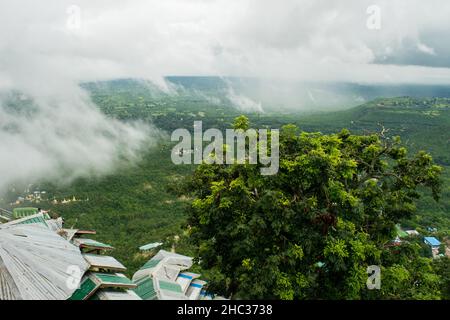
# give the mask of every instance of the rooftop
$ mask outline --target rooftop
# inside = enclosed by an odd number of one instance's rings
[[[206,282],[198,279],[200,275],[186,271],[193,266],[193,258],[162,250],[160,250],[157,254],[143,265],[133,276],[133,281],[138,287],[133,291],[141,298],[145,300],[205,300],[220,299],[220,297],[215,297],[207,293],[205,289]]]
[[[74,290],[67,286],[67,280],[71,275],[69,270],[75,266],[83,273],[87,270],[89,266],[78,248],[63,238],[34,216],[30,216],[31,220],[38,220],[37,222],[14,221],[0,225],[0,300],[58,300],[70,298]]]
[[[32,208],[21,208],[15,215],[15,219],[0,225],[0,300],[84,300],[88,299],[111,300],[123,299],[142,300],[132,289],[138,286],[120,272],[127,270],[119,261],[112,257],[102,254],[106,250],[114,249],[112,246],[90,239],[80,238],[85,234],[95,234],[95,231],[86,231],[74,229],[63,229],[63,219],[51,219],[44,211],[37,211]],[[75,281],[81,278],[81,282],[77,290],[77,284],[68,286],[68,281],[75,276],[73,272],[75,266],[80,272]],[[92,254],[95,250],[99,254]]]
[[[424,241],[428,244],[432,246],[440,246],[441,242],[437,239],[434,237],[424,237]]]
[[[153,242],[155,243],[150,243],[142,246],[138,248],[140,249],[138,250],[145,251],[150,250],[158,247],[164,244],[159,242]]]

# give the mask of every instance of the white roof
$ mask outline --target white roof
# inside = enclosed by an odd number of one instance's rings
[[[69,229],[65,228],[61,230],[63,231],[61,235],[67,240],[70,241],[74,238],[75,235],[78,231],[78,229]]]
[[[162,261],[165,265],[169,265],[177,268],[181,270],[185,270],[190,268],[193,264],[193,259],[190,257],[185,256],[180,254],[174,253],[164,250],[160,250],[152,259],[158,260],[162,260]]]
[[[217,299],[211,295],[205,295],[203,291],[206,282],[198,279],[201,275],[194,273],[184,271],[188,269],[193,265],[193,258],[170,252],[161,250],[152,258],[138,271],[133,275],[133,280],[138,286],[138,292],[142,293],[139,287],[145,283],[142,279],[149,278],[152,282],[156,295],[159,300],[190,300]],[[154,295],[143,294],[137,293],[146,299],[154,299]],[[149,290],[144,287],[143,290]],[[224,299],[222,296],[218,298]]]
[[[130,290],[120,291],[109,289],[102,289],[104,290],[99,290],[97,293],[98,298],[101,300],[142,300],[134,291]]]
[[[158,264],[149,268],[142,268],[136,272],[133,276],[133,281],[136,281],[146,276],[151,276],[151,277],[160,275],[161,277],[175,281],[177,277],[179,272],[185,270],[189,269],[193,264],[193,259],[189,257],[175,253],[170,252],[165,250],[161,250],[149,261],[154,261]]]
[[[63,222],[62,218],[58,218],[56,219],[46,220],[46,225],[47,223],[48,228],[55,232],[59,232],[62,230]]]
[[[31,224],[8,224],[0,225],[0,299],[60,300],[69,298],[75,290],[71,284],[74,269],[79,268],[80,276],[90,267],[81,254],[78,248],[44,225],[39,223]]]
[[[127,268],[113,257],[109,256],[92,254],[83,254],[83,256],[87,261],[90,265],[92,267],[115,270],[120,271],[125,271],[126,269]]]
[[[82,245],[91,246],[94,248],[99,247],[97,248],[110,249],[114,249],[111,246],[92,239],[84,238],[74,238],[73,241],[74,244],[78,246],[84,246]]]
[[[142,246],[138,248],[142,251],[144,251],[156,248],[163,245],[163,243],[161,242],[153,242],[155,243],[150,243]]]

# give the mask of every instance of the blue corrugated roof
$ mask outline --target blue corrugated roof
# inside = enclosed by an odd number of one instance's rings
[[[441,244],[439,240],[434,237],[424,237],[425,242],[426,242],[433,246],[439,246]]]

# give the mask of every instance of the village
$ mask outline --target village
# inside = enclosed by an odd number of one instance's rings
[[[176,253],[174,246],[170,252],[159,248],[164,244],[157,242],[141,245],[138,250],[152,257],[129,279],[124,273],[127,269],[124,265],[109,254],[114,248],[110,245],[90,238],[97,231],[71,228],[66,228],[61,217],[51,217],[48,211],[32,207],[16,207],[11,211],[0,208],[0,292],[0,300],[45,299],[94,300],[221,300],[226,298],[207,292],[207,282],[200,279],[201,275],[187,271],[193,266],[193,259]],[[450,243],[449,238],[440,240],[434,235],[438,233],[437,228],[427,227],[425,236],[415,229],[404,229],[397,225],[396,230],[397,235],[388,246],[399,246],[403,243],[419,239],[429,250],[430,256],[435,259],[450,255]]]
[[[89,201],[89,198],[83,199],[77,199],[76,196],[72,196],[64,198],[58,199],[54,197],[50,200],[46,191],[36,190],[31,192],[29,188],[24,191],[24,195],[18,196],[16,200],[8,205],[13,206],[18,206],[23,205],[28,203],[31,204],[38,204],[42,202],[49,202],[55,205],[62,204],[68,204],[76,202],[85,201]]]
[[[427,227],[426,230],[427,235],[423,236],[417,230],[413,229],[403,229],[398,223],[396,226],[396,238],[392,241],[390,245],[397,246],[403,245],[402,243],[419,238],[423,241],[423,245],[424,244],[428,247],[430,256],[434,259],[440,258],[445,256],[450,257],[450,239],[446,238],[441,241],[435,236],[438,232],[437,228],[431,227]]]
[[[151,243],[141,246],[139,250],[153,256],[129,279],[124,273],[127,269],[123,264],[109,254],[114,248],[110,245],[89,238],[97,231],[66,228],[61,217],[51,217],[48,211],[32,207],[17,207],[11,211],[0,208],[0,300],[204,300],[220,300],[225,298],[207,292],[207,282],[200,279],[201,275],[187,271],[193,266],[193,259],[176,253],[174,249],[170,251],[159,249],[163,243]]]

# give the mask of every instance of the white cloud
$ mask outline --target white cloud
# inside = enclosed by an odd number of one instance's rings
[[[0,3],[2,27],[0,31],[0,68],[10,82],[21,83],[28,79],[29,71],[42,64],[51,71],[58,70],[66,78],[74,81],[104,79],[119,77],[140,77],[160,81],[163,75],[222,75],[277,77],[289,77],[316,80],[341,79],[345,81],[380,82],[394,69],[375,62],[385,54],[385,48],[389,46],[389,57],[402,56],[408,40],[416,43],[418,53],[432,54],[434,46],[421,37],[428,34],[439,34],[445,39],[449,27],[450,3],[444,0],[433,0],[426,3],[416,0],[376,1],[381,10],[381,30],[368,30],[366,26],[367,15],[366,10],[372,1],[349,1],[285,0],[281,5],[279,1],[235,0],[181,0],[87,1],[49,0],[42,6],[31,0],[11,0]],[[405,82],[433,81],[438,73],[440,81],[450,82],[449,70],[420,69],[421,74],[417,74],[417,69],[408,67],[389,75],[396,81]],[[66,9],[75,3],[80,9],[80,29],[67,29],[67,22],[71,21]]]
[[[49,0],[42,2],[31,0],[2,0],[0,6],[0,91],[19,90],[36,100],[40,109],[36,118],[28,119],[7,112],[3,104],[0,110],[0,127],[4,128],[16,123],[20,135],[0,128],[0,177],[12,172],[21,172],[16,177],[26,177],[40,170],[47,175],[57,166],[77,168],[73,171],[87,172],[91,166],[97,167],[103,163],[107,169],[115,162],[118,146],[129,145],[132,156],[146,135],[145,131],[109,120],[96,111],[89,100],[78,86],[78,82],[126,77],[136,77],[148,79],[168,90],[162,76],[177,75],[250,76],[274,79],[283,78],[298,80],[411,83],[450,83],[449,43],[444,41],[450,29],[450,2],[445,0],[377,0],[375,4],[381,8],[381,30],[369,30],[366,26],[367,16],[366,9],[374,1],[358,0],[337,1],[319,0],[266,0],[136,0],[132,1],[110,0]],[[241,98],[241,104],[259,106]]]
[[[429,47],[426,45],[422,43],[418,43],[417,46],[418,50],[429,55],[436,55],[434,48]]]

